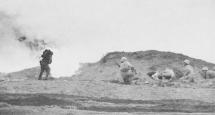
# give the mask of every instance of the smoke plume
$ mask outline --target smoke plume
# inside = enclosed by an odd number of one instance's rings
[[[12,17],[3,12],[0,12],[0,41],[2,41],[1,43],[3,44],[8,41],[10,42],[11,41],[18,42],[23,45],[30,50],[35,51],[40,51],[45,49],[45,48],[48,44],[44,39],[32,38],[29,37],[25,35],[27,33],[22,32],[22,27],[17,24],[15,18]]]
[[[0,55],[1,53],[0,60],[0,72],[12,72],[32,67],[39,66],[39,60],[41,59],[41,55],[44,49],[51,49],[54,53],[53,57],[53,61],[51,65],[51,74],[55,77],[66,76],[70,76],[78,69],[81,59],[78,55],[81,51],[71,47],[69,39],[65,39],[63,36],[64,39],[58,38],[45,37],[47,39],[44,39],[44,37],[43,32],[44,33],[48,31],[34,31],[26,29],[27,27],[22,25],[18,22],[16,17],[5,13],[6,12],[0,12]],[[51,35],[53,35],[57,36],[58,34],[51,32]]]
[[[27,32],[25,31],[25,27],[20,26],[17,22],[15,16],[13,16],[9,15],[4,12],[0,12],[0,55],[1,53],[0,62],[0,71],[3,72],[10,72],[15,71],[34,66],[38,66],[37,62],[39,57],[41,53],[46,47],[50,46],[51,43],[44,39],[41,39],[34,37],[36,35],[31,35]]]

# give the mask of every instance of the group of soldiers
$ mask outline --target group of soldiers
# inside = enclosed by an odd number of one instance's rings
[[[195,76],[194,68],[191,64],[190,60],[186,59],[183,62],[183,66],[182,71],[183,75],[179,78],[176,78],[176,75],[173,69],[167,68],[163,70],[159,71],[149,72],[149,74],[148,74],[152,79],[157,80],[165,80],[170,81],[175,79],[179,79],[180,81],[187,82],[194,82]],[[134,67],[128,60],[126,57],[122,57],[120,61],[121,62],[120,67],[120,72],[123,82],[127,84],[130,84],[136,73],[136,71]],[[208,67],[203,67],[201,71],[203,74],[203,78],[206,79],[215,78],[215,68],[214,66],[213,70],[209,70]]]
[[[131,83],[137,73],[137,72],[134,66],[130,63],[126,57],[122,57],[119,64],[120,72],[121,77],[124,83],[129,84]],[[53,63],[52,62],[52,57],[53,53],[51,50],[47,49],[45,49],[41,57],[43,58],[40,61],[40,65],[41,69],[38,80],[42,80],[42,76],[44,72],[46,72],[46,76],[44,80],[47,80],[49,75],[50,75],[50,69],[49,64]],[[164,69],[166,70],[150,72],[148,75],[153,79],[156,80],[168,80],[170,81],[175,79],[176,77],[174,70],[169,68]],[[190,60],[185,59],[183,62],[183,76],[180,78],[178,78],[182,81],[189,81],[189,82],[193,81],[195,76],[194,73],[194,69],[192,65],[189,63],[191,63]],[[214,78],[215,78],[215,67],[211,70],[208,69],[208,67],[203,67],[202,70],[203,74],[203,78],[207,79]]]

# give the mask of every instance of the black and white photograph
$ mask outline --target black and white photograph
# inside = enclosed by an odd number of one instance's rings
[[[215,115],[215,4],[215,0],[0,0],[0,115]]]

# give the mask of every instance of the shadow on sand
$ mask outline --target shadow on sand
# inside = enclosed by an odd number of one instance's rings
[[[68,106],[74,106],[78,109],[81,110],[85,110],[103,112],[173,112],[192,113],[208,113],[215,112],[215,104],[194,100],[183,99],[169,100],[134,100],[118,99],[114,99],[103,97],[105,98],[99,98],[85,97],[72,95],[56,94],[0,94],[0,102],[3,102],[11,105],[22,106],[49,106],[53,105],[58,106],[64,109]],[[102,104],[104,103],[108,103],[108,105],[106,104]],[[151,106],[146,106],[146,105],[150,105]],[[88,103],[88,105],[85,104]]]

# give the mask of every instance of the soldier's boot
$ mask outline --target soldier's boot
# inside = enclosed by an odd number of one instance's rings
[[[125,84],[131,84],[131,82],[129,78],[130,77],[126,77],[123,79]]]
[[[42,80],[42,76],[44,71],[45,70],[41,69],[38,79],[38,80]]]
[[[46,74],[46,78],[45,76],[44,80],[48,80],[49,73],[47,71]]]
[[[50,68],[48,66],[46,69],[46,76],[44,80],[48,80],[48,77],[50,73]]]
[[[127,83],[127,79],[125,78],[127,77],[123,78],[123,81],[126,85]]]

